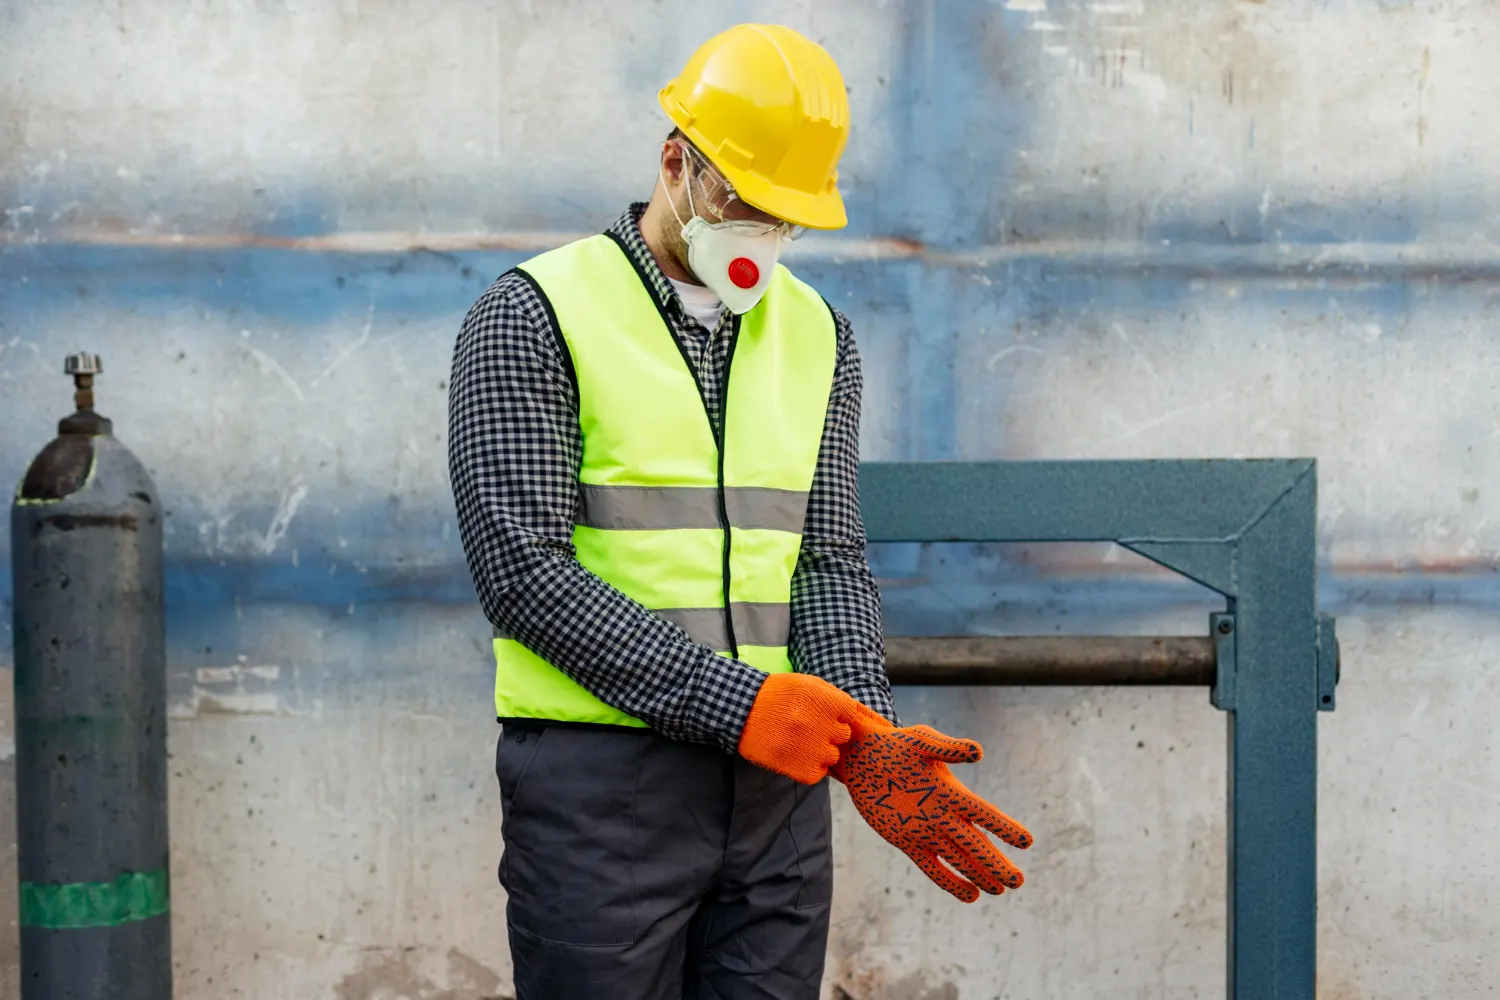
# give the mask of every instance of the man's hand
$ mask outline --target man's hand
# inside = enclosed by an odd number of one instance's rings
[[[768,675],[751,709],[738,743],[741,757],[804,784],[815,784],[832,772],[847,788],[856,808],[869,825],[913,860],[934,882],[964,902],[974,902],[981,890],[995,895],[1022,885],[1024,877],[991,843],[980,828],[988,829],[1013,847],[1027,849],[1034,840],[1028,830],[965,788],[949,770],[947,763],[975,763],[983,757],[980,745],[972,740],[950,738],[926,726],[899,728],[833,685],[810,675],[786,673]]]
[[[833,773],[845,784],[855,806],[867,823],[889,842],[903,851],[933,881],[965,903],[976,901],[980,890],[996,895],[1023,884],[1023,875],[993,845],[979,827],[990,830],[1011,846],[1025,850],[1034,840],[1026,829],[970,791],[952,775],[947,763],[976,763],[983,755],[978,742],[948,737],[926,726],[897,728],[886,726],[866,728],[858,725]]]
[[[753,763],[804,784],[817,784],[840,761],[841,753],[855,731],[866,732],[880,726],[890,728],[889,722],[832,684],[810,674],[780,673],[767,676],[754,702],[739,739],[738,754]]]

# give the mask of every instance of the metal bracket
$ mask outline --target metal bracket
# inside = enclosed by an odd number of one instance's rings
[[[1335,619],[1331,615],[1320,613],[1317,620],[1317,673],[1318,711],[1331,712],[1335,710],[1335,695],[1341,668],[1340,649],[1335,630]]]
[[[1236,664],[1236,643],[1235,616],[1231,613],[1215,613],[1210,615],[1210,628],[1217,655],[1217,671],[1215,681],[1210,693],[1212,705],[1222,711],[1231,711],[1235,710]]]
[[[1210,616],[1210,631],[1216,647],[1217,672],[1211,695],[1211,705],[1223,711],[1235,710],[1236,652],[1234,615],[1230,613],[1215,613]],[[1335,629],[1335,619],[1331,615],[1320,613],[1317,620],[1317,709],[1323,712],[1333,712],[1336,707],[1336,688],[1340,678],[1340,649]]]

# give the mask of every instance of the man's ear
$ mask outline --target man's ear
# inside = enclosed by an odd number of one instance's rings
[[[661,171],[669,184],[675,185],[683,181],[685,173],[685,157],[681,144],[673,141],[668,141],[662,146]]]

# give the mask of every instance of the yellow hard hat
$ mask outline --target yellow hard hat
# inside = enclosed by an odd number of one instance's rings
[[[848,218],[837,186],[837,165],[849,135],[849,111],[846,89],[836,63],[825,49],[790,28],[777,25],[741,24],[713,37],[694,53],[676,79],[659,92],[659,102],[670,118],[750,205],[790,223],[814,229],[839,229]]]

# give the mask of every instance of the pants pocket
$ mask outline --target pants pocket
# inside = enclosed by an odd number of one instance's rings
[[[634,825],[636,763],[643,740],[635,736],[554,727],[548,728],[517,777],[504,825],[503,883],[509,896],[507,916],[513,928],[549,942],[589,946],[618,946],[633,941]]]
[[[831,901],[833,892],[833,864],[831,838],[831,809],[828,779],[810,787],[798,787],[798,798],[789,821],[789,828],[796,851],[800,877],[796,908],[808,909],[826,905]]]
[[[502,817],[501,830],[502,842],[506,842],[512,816],[516,809],[516,798],[532,759],[540,748],[545,731],[534,732],[507,728],[502,731],[496,750],[496,773],[501,795]],[[509,893],[509,851],[503,847],[498,875],[501,884]]]
[[[496,773],[502,796],[502,807],[510,805],[516,796],[525,773],[546,735],[547,730],[535,731],[522,730],[509,727],[503,729],[496,751]]]

